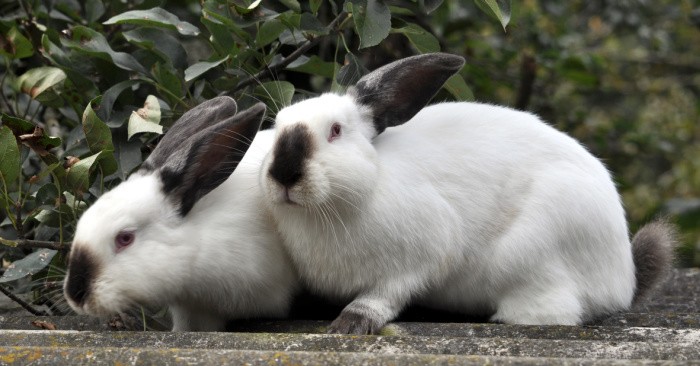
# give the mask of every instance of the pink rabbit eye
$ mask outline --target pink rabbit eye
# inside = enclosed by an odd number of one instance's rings
[[[328,141],[331,142],[339,137],[340,137],[341,131],[341,126],[340,124],[336,122],[331,126],[331,128],[329,136]]]
[[[116,251],[119,252],[128,246],[132,244],[135,238],[135,236],[134,232],[126,231],[121,231],[116,235],[115,239],[115,243]]]

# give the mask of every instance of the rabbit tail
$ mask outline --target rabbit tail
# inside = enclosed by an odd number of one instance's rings
[[[639,229],[632,239],[632,248],[633,258],[636,270],[635,274],[637,284],[633,302],[636,302],[641,299],[660,282],[666,277],[672,265],[674,258],[674,251],[677,242],[676,238],[677,234],[674,226],[663,220],[659,220],[648,224]]]

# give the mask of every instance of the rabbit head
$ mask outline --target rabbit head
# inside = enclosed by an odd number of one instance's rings
[[[463,66],[465,60],[459,56],[437,53],[411,57],[391,63],[366,75],[344,95],[329,93],[294,104],[281,110],[276,117],[275,127],[277,132],[276,141],[262,168],[261,177],[263,190],[270,202],[279,207],[287,205],[317,208],[330,204],[334,207],[356,206],[371,193],[380,173],[372,140],[387,128],[401,124],[409,120],[429,102],[447,80]]]
[[[80,218],[70,253],[69,268],[64,287],[64,292],[70,306],[79,313],[106,315],[120,312],[133,305],[164,305],[175,300],[193,275],[192,263],[198,256],[202,245],[212,245],[199,242],[204,229],[190,222],[193,211],[202,211],[197,206],[198,201],[225,181],[237,166],[259,128],[266,107],[260,103],[236,115],[237,104],[229,97],[219,97],[198,105],[186,113],[174,124],[142,166],[125,181],[99,198]]]

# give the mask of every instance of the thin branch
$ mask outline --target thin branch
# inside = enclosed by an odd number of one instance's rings
[[[517,99],[515,103],[515,108],[521,110],[527,110],[531,97],[536,76],[537,66],[536,59],[531,55],[525,53],[522,57],[521,66],[520,85],[518,90]]]
[[[63,251],[68,251],[70,248],[70,244],[52,241],[47,241],[24,239],[21,239],[13,241],[17,244],[16,248],[43,248],[56,250]]]
[[[258,82],[262,79],[266,79],[283,69],[304,54],[318,43],[323,38],[321,35],[308,40],[293,52],[284,58],[280,62],[265,68],[265,69],[243,80],[233,89],[225,94],[232,94]],[[348,17],[348,13],[342,11],[327,27],[330,35],[338,31],[344,20]]]
[[[4,294],[9,298],[31,313],[36,316],[44,316],[48,315],[46,312],[38,310],[34,308],[28,303],[16,296],[3,285],[0,285],[0,291]]]

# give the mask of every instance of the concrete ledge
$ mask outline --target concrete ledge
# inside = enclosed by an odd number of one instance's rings
[[[700,360],[700,340],[697,333],[692,334],[681,342],[634,342],[583,340],[451,337],[428,336],[357,336],[313,334],[267,333],[212,333],[132,332],[107,333],[103,332],[51,331],[19,331],[5,331],[0,339],[0,346],[9,347],[20,345],[25,347],[90,348],[134,348],[165,349],[169,348],[188,349],[221,349],[279,351],[340,352],[391,354],[428,354],[568,358],[609,359]]]
[[[686,365],[681,361],[657,361],[641,360],[579,359],[573,358],[565,360],[542,357],[495,357],[460,355],[402,355],[363,353],[333,352],[318,353],[293,351],[259,351],[214,349],[210,350],[181,349],[109,348],[90,349],[86,348],[22,347],[0,347],[0,363],[5,364],[60,365],[64,364],[77,365],[213,365],[242,364],[255,366],[284,365],[365,365],[390,366],[401,365],[405,366],[432,365],[510,365],[539,366],[559,364],[588,366],[607,365]]]

